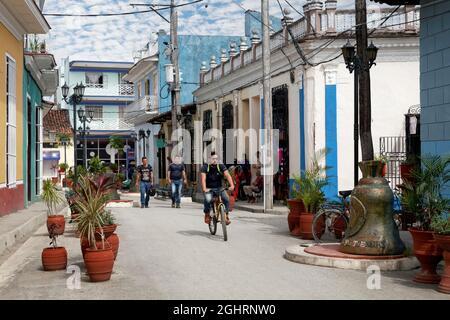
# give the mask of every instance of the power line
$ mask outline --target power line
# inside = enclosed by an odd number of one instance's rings
[[[156,9],[152,8],[148,10],[126,12],[112,13],[87,14],[83,14],[51,13],[43,13],[44,16],[67,17],[100,17],[117,16],[121,16],[139,14],[154,12],[158,13],[160,11],[171,9],[172,5],[165,5],[161,8]],[[172,7],[176,8],[181,7],[198,3],[204,0],[196,0],[187,3],[179,4]],[[156,5],[146,4],[134,4],[137,6],[139,5],[152,7]]]

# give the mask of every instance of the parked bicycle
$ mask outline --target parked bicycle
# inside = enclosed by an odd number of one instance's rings
[[[339,195],[342,201],[338,202],[330,202],[323,205],[321,207],[315,216],[312,223],[312,231],[314,239],[317,243],[326,242],[334,242],[343,238],[349,222],[350,212],[350,202],[348,198],[351,194],[352,190],[348,190],[344,191],[339,191]]]
[[[213,196],[212,203],[213,203],[212,208],[211,217],[209,225],[210,234],[215,235],[217,230],[217,225],[219,221],[222,226],[224,241],[227,241],[227,236],[226,213],[226,208],[221,196],[222,192],[227,190],[229,188],[224,188],[217,190],[211,190],[212,196]]]

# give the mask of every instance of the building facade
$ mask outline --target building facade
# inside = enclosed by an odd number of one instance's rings
[[[19,0],[13,1],[0,2],[0,111],[0,149],[5,151],[0,154],[0,215],[4,215],[24,208],[28,202],[26,189],[24,183],[27,183],[27,158],[26,154],[31,147],[28,143],[28,133],[26,124],[29,119],[24,115],[30,109],[26,108],[25,99],[27,90],[24,86],[24,82],[29,78],[24,66],[24,50],[27,46],[24,40],[27,34],[44,34],[48,32],[50,27],[41,12],[43,1]],[[32,113],[36,111],[41,102],[36,100],[36,104],[30,106]]]
[[[308,168],[315,153],[325,148],[329,150],[323,163],[330,167],[327,173],[331,184],[325,189],[327,197],[335,198],[340,190],[353,189],[353,100],[353,77],[346,68],[343,58],[339,56],[343,45],[355,36],[351,31],[354,24],[354,10],[336,10],[336,1],[329,0],[324,2],[310,1],[303,6],[305,18],[292,22],[285,19],[283,30],[271,35],[271,84],[273,128],[278,130],[277,145],[274,154],[279,166],[274,182],[277,192],[275,199],[286,199],[292,186],[293,176]],[[263,155],[263,142],[259,130],[264,128],[264,116],[262,98],[262,46],[258,35],[254,34],[248,49],[242,50],[236,55],[233,51],[223,57],[222,64],[218,65],[211,59],[210,67],[201,69],[201,87],[194,93],[198,106],[197,119],[203,123],[203,133],[212,128],[218,130],[218,137],[211,139],[204,135],[201,150],[205,161],[210,150],[218,151],[226,164],[242,163],[247,159],[256,163],[256,151]],[[404,115],[410,107],[419,103],[418,89],[419,85],[419,26],[415,19],[419,13],[417,8],[403,8],[386,22],[387,27],[374,29],[371,39],[379,49],[376,65],[371,70],[372,92],[372,132],[375,152],[380,153],[382,137],[405,136]],[[393,9],[371,10],[368,16],[369,28],[375,28]],[[307,60],[300,59],[299,53],[289,38],[288,25],[300,45]],[[231,151],[224,147],[230,138],[225,136],[226,129],[243,129],[233,138]],[[256,135],[252,141],[238,138],[250,133],[248,129],[255,129]]]
[[[124,81],[123,77],[133,65],[133,63],[125,62],[81,61],[70,61],[68,57],[63,63],[64,67],[62,83],[66,83],[70,88],[69,97],[78,83],[83,83],[86,87],[82,102],[77,106],[77,110],[83,110],[87,116],[92,113],[93,117],[91,122],[82,123],[77,115],[77,137],[75,144],[77,151],[76,165],[83,165],[84,153],[84,144],[86,139],[87,160],[97,156],[106,164],[119,162],[120,166],[127,167],[130,161],[134,161],[134,139],[131,135],[134,131],[133,126],[124,121],[127,106],[133,102],[135,93],[133,85]],[[127,148],[127,153],[123,150],[117,154],[113,154],[108,147],[110,136],[118,136]],[[62,101],[62,108],[69,110],[70,119],[73,127],[73,106]]]

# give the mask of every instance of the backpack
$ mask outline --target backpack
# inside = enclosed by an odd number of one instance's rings
[[[221,172],[220,166],[218,163],[217,166],[218,173],[222,175],[223,176],[225,175],[223,174],[225,173]],[[207,171],[208,174],[210,170],[210,164],[208,164]]]

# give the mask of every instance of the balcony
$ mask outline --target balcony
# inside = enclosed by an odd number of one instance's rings
[[[134,126],[130,124],[122,119],[117,118],[113,119],[108,119],[105,118],[101,119],[97,119],[92,121],[88,126],[91,132],[92,131],[114,131],[118,130],[120,131],[133,130]]]
[[[146,116],[151,116],[157,114],[159,110],[158,105],[158,96],[153,96],[146,95],[135,101],[131,104],[127,106],[125,114],[126,114],[124,120],[130,123],[134,123],[135,124],[145,120]],[[146,111],[149,112],[151,113],[146,113]]]
[[[134,94],[134,85],[132,84],[119,84],[119,95],[129,96],[133,96]]]

